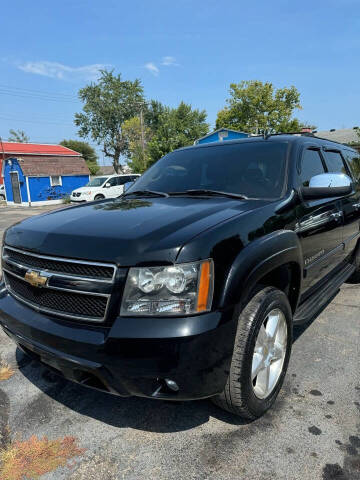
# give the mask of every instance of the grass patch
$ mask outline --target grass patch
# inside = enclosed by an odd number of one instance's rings
[[[84,450],[79,448],[76,444],[76,439],[73,437],[65,437],[61,439],[50,440],[46,437],[40,438],[33,436],[25,441],[15,441],[6,448],[0,452],[0,480],[22,480],[29,479],[33,480],[37,479],[41,476],[67,464],[70,459],[82,455]]]
[[[15,372],[15,370],[10,366],[9,365],[0,363],[0,381],[4,381],[7,380],[13,376]]]

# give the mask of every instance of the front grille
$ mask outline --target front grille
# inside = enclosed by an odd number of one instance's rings
[[[45,288],[39,288],[31,286],[26,282],[10,274],[5,273],[5,281],[10,291],[23,300],[41,308],[52,311],[71,316],[89,317],[103,319],[105,315],[108,300],[106,297],[62,291]]]
[[[101,265],[67,261],[63,261],[60,259],[50,259],[45,256],[35,256],[29,253],[21,252],[5,246],[4,251],[5,256],[10,260],[29,268],[34,268],[53,272],[86,277],[91,278],[107,279],[111,280],[114,274],[114,267]]]
[[[107,320],[108,312],[110,317],[112,310],[112,305],[116,303],[116,292],[112,295],[115,276],[116,266],[114,265],[60,258],[34,254],[4,245],[2,261],[5,283],[10,294],[23,303],[36,310],[62,317],[93,322],[101,322]],[[31,284],[31,280],[24,280],[28,272],[47,279],[45,284],[41,286]]]

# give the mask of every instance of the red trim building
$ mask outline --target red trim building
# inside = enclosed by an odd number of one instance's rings
[[[35,165],[45,167],[46,164],[50,166],[54,162],[55,158],[59,159],[64,159],[70,157],[81,157],[81,154],[61,145],[31,144],[33,143],[2,142],[0,140],[0,184],[4,183],[4,160],[8,158],[17,158],[22,157],[27,163]]]

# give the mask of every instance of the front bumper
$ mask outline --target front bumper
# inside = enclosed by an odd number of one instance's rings
[[[117,317],[111,327],[90,326],[58,319],[37,312],[14,299],[6,290],[1,290],[0,284],[0,324],[5,332],[27,353],[70,380],[122,396],[138,396],[179,400],[189,400],[209,397],[221,392],[225,385],[231,362],[236,324],[233,320],[232,312],[216,312],[190,317],[177,318]],[[175,392],[166,386],[165,379],[174,380],[180,389]]]

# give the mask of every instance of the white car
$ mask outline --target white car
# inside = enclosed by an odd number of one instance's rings
[[[133,182],[141,175],[137,174],[124,174],[122,175],[99,176],[92,179],[86,186],[75,189],[71,194],[70,198],[71,202],[80,202],[98,200],[108,198],[115,198],[119,196],[123,193],[127,183],[131,184]]]
[[[0,201],[6,200],[5,190],[5,186],[2,184],[0,184]]]

